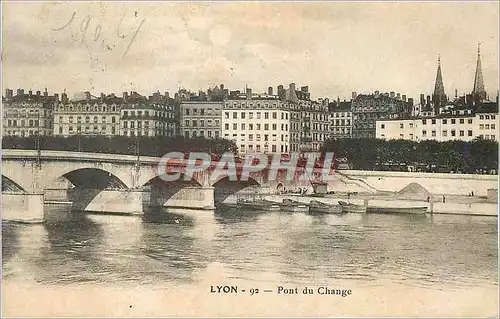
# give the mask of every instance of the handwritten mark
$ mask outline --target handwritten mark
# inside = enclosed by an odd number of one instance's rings
[[[68,22],[68,23],[63,26],[59,28],[53,29],[52,27],[51,30],[56,31],[60,31],[64,29],[70,25],[73,21],[76,15],[76,13],[75,11],[72,15],[71,19]]]
[[[137,29],[132,37],[130,42],[129,43],[123,55],[123,59],[125,57],[134,41],[140,29],[144,23],[146,19],[143,19]]]
[[[109,36],[106,40],[106,36],[103,32],[102,24],[97,24],[93,29],[93,34],[89,34],[89,28],[91,27],[92,15],[86,15],[82,20],[80,24],[79,33],[75,36],[79,37],[79,42],[85,46],[86,48],[90,49],[90,45],[87,41],[87,38],[90,36],[94,43],[98,43],[99,39],[107,50],[112,50],[111,48],[117,46],[114,44],[109,44]],[[131,36],[123,53],[122,58],[124,58],[129,52],[132,45],[136,40],[138,34],[146,20],[144,17],[141,21],[134,33]],[[74,23],[78,13],[73,12],[71,17],[67,23],[60,27],[56,28],[51,28],[52,31],[61,31],[69,27]],[[125,13],[120,20],[116,30],[118,38],[124,41],[128,36],[121,33],[121,29],[123,20],[125,17]],[[135,17],[137,17],[137,12],[135,12]]]

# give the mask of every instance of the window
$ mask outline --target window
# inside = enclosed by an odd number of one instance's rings
[[[114,115],[112,118],[112,123],[116,123],[116,120]]]
[[[225,123],[225,130],[229,130],[229,123]]]
[[[264,119],[269,119],[269,114],[270,113],[266,112],[264,114]]]
[[[192,121],[192,126],[195,127],[197,126],[197,121],[195,120]]]
[[[272,147],[272,151],[274,154],[277,150],[276,145],[273,144]]]
[[[491,124],[491,129],[494,130],[495,128],[495,124]]]
[[[489,120],[490,118],[490,116],[489,115],[485,115],[485,119]]]
[[[480,120],[483,120],[485,118],[483,117],[485,116],[481,115],[479,116]]]
[[[184,131],[184,136],[187,138],[189,138],[189,134],[190,135],[188,130]],[[186,111],[188,111],[187,109]]]
[[[59,127],[59,134],[62,134],[63,132],[63,128],[61,127]]]
[[[409,123],[409,127],[412,128],[413,128],[413,123]]]
[[[189,120],[185,120],[185,126],[188,127],[189,127],[190,120],[189,122]]]
[[[484,128],[484,124],[480,124],[479,127],[480,130],[483,130]]]
[[[490,128],[489,124],[485,124],[485,129],[489,130],[488,129]]]
[[[447,124],[447,119],[443,119],[442,122],[442,124]]]
[[[253,112],[249,112],[249,119],[253,119]]]
[[[426,125],[426,119],[423,119],[422,122],[423,125]]]
[[[225,118],[228,119],[229,119],[229,112],[225,112]]]
[[[237,123],[233,123],[233,130],[237,130]]]
[[[261,119],[261,112],[257,112],[257,113],[256,116],[257,114],[257,119]]]
[[[381,124],[381,129],[385,129],[385,124]]]
[[[495,135],[491,135],[491,140],[495,140]]]
[[[253,130],[253,124],[249,124],[249,130]]]
[[[269,124],[264,124],[264,130],[269,130]]]
[[[277,130],[277,124],[272,124],[272,130]]]
[[[431,133],[433,137],[436,137],[436,131],[434,130],[433,129]]]
[[[464,131],[462,130],[459,131],[459,136],[463,137],[464,135]]]
[[[241,130],[245,130],[246,128],[246,127],[245,123],[242,123],[241,126]]]
[[[496,118],[495,115],[492,115],[489,117],[493,120]],[[494,135],[493,134],[493,136],[494,136]]]
[[[473,136],[473,134],[472,130],[468,130],[468,136]]]
[[[456,134],[455,130],[451,130],[451,135],[452,137],[456,136]]]
[[[400,129],[403,129],[404,128],[404,124],[402,123],[400,123]]]
[[[266,134],[264,136],[264,141],[268,141],[269,140],[269,136],[270,135]]]
[[[256,128],[257,130],[261,130],[261,124],[256,124]]]
[[[431,120],[432,124],[436,124],[436,120],[434,119]]]
[[[246,115],[245,112],[241,112],[241,119],[245,119]]]
[[[472,119],[468,119],[468,124],[472,124],[473,120],[472,122]]]
[[[464,124],[464,119],[463,118],[459,120],[460,125],[461,124]]]
[[[205,113],[205,111],[202,107],[202,109],[200,109],[200,115],[202,115],[202,117]]]
[[[447,136],[447,130],[443,130],[442,132],[442,136],[445,137]]]
[[[427,131],[425,130],[422,131],[422,136],[427,136]]]
[[[204,127],[203,126],[205,125],[204,120],[200,120],[200,126]]]
[[[248,139],[249,137],[249,141],[253,141],[253,134],[249,134]]]
[[[456,119],[451,119],[451,124],[456,124]]]
[[[233,112],[233,119],[237,119],[237,112]]]
[[[272,117],[273,119],[277,119],[277,112],[273,112],[272,115]]]

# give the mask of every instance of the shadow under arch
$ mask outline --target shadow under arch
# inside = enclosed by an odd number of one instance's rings
[[[159,206],[163,206],[168,200],[182,189],[186,187],[202,187],[201,183],[194,179],[184,180],[185,176],[184,174],[180,173],[180,178],[174,181],[166,181],[161,178],[162,175],[158,175],[152,178],[141,186],[144,189],[148,189],[150,192],[150,205],[158,207]]]
[[[21,186],[20,185],[4,175],[2,175],[2,192],[9,192],[22,193],[26,193],[26,190]]]
[[[255,187],[260,186],[260,183],[251,177],[249,177],[247,181],[235,180],[237,181],[231,181],[229,176],[225,176],[217,181],[213,184],[214,190],[214,199],[216,205],[224,202],[229,196],[233,195],[242,190],[248,187]]]
[[[83,168],[70,171],[58,176],[45,186],[45,190],[62,189],[68,189],[67,199],[73,202],[73,210],[81,211],[86,209],[91,202],[104,190],[124,190],[128,189],[125,183],[116,176],[108,171],[96,168]]]

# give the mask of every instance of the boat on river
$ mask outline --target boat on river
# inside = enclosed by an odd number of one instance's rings
[[[426,206],[404,207],[390,207],[372,206],[368,206],[367,209],[367,213],[393,214],[426,214],[427,210]]]
[[[337,214],[342,213],[342,207],[341,205],[337,205],[327,204],[319,201],[313,200],[311,200],[309,204],[309,208],[311,213],[324,214]]]
[[[359,205],[346,202],[342,201],[338,201],[338,202],[342,207],[342,212],[345,213],[366,213],[367,211],[367,207],[364,205]]]
[[[309,208],[308,204],[296,201],[289,199],[283,199],[282,203],[279,203],[280,207],[282,211],[295,212],[309,212]]]
[[[279,211],[280,209],[280,204],[275,202],[262,199],[256,199],[252,200],[246,199],[239,199],[238,198],[237,205],[241,207],[246,208],[257,210],[272,211]]]

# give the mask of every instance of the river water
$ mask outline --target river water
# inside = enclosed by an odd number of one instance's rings
[[[2,223],[3,269],[4,311],[8,315],[163,315],[268,315],[408,315],[412,313],[419,315],[496,315],[498,292],[498,260],[497,217],[436,215],[430,216],[359,214],[315,216],[299,213],[235,211],[204,215],[195,219],[172,214],[153,219],[133,216],[82,215],[70,221],[32,225]],[[46,297],[49,287],[53,295],[80,300],[106,292],[105,299],[115,294],[115,301],[138,288],[151,303],[166,286],[174,296],[177,288],[197,293],[198,307],[204,302],[207,308],[196,308],[200,313],[180,305],[167,307],[159,300],[156,313],[151,307],[141,312],[137,306],[130,312],[117,312],[111,308],[100,313],[97,299],[93,308],[56,303],[47,308],[23,307],[28,297],[18,298],[20,293],[39,301]],[[220,295],[211,293],[211,286],[230,285],[238,286],[238,297],[232,301],[244,303],[250,289],[259,289],[259,296],[252,301],[264,303],[281,296],[276,293],[279,286],[289,289],[311,287],[316,296],[297,296],[276,300],[267,312],[253,312],[236,308],[214,307],[213,298],[217,298],[217,304],[225,303]],[[311,299],[299,307],[297,302],[305,302],[304,298],[318,298],[317,288],[322,286],[337,287],[353,290],[353,295],[346,298],[358,298],[357,302],[338,302],[334,308],[330,302],[315,304]],[[387,307],[388,300],[406,300],[410,308]],[[369,297],[372,301],[365,303],[372,311],[362,312],[358,302]],[[415,307],[422,299],[427,308]],[[289,303],[288,308],[275,305]],[[292,314],[284,309],[296,309]],[[404,291],[406,298],[396,291]]]

